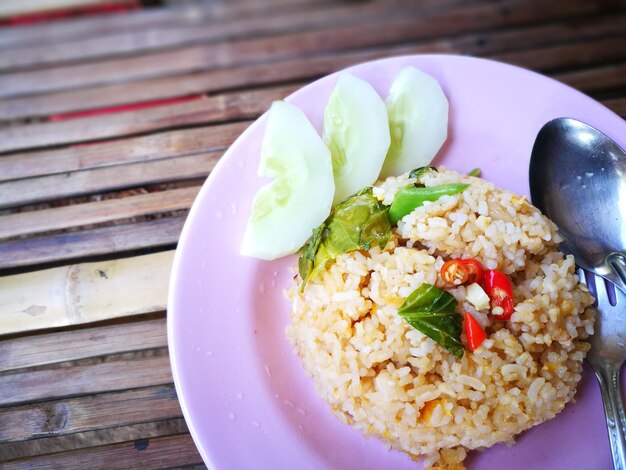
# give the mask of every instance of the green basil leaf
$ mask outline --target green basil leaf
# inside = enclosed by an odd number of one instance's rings
[[[451,294],[430,284],[423,284],[410,294],[397,312],[403,318],[413,327],[429,337],[443,347],[452,352],[455,357],[462,358],[464,353],[461,341],[462,323],[462,317],[456,312],[457,302]]]
[[[469,176],[479,177],[481,175],[481,171],[480,168],[475,168],[466,174]]]
[[[382,247],[386,244],[391,234],[391,227],[388,215],[389,208],[381,203],[373,194],[371,187],[366,187],[336,206],[331,214],[321,226],[315,229],[312,236],[304,247],[300,251],[299,272],[303,282],[301,286],[302,291],[308,280],[318,275],[326,266],[328,262],[341,254],[360,249],[368,250],[375,245]]]
[[[413,185],[408,185],[402,188],[397,192],[389,210],[389,217],[392,225],[396,225],[398,221],[418,207],[422,206],[424,202],[429,201],[433,202],[438,200],[441,196],[448,195],[454,195],[462,192],[470,185],[466,184],[459,184],[455,183],[429,187],[417,187]]]

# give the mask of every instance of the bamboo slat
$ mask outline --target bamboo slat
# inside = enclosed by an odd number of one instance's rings
[[[0,75],[0,96],[5,97],[153,77],[260,62],[270,62],[291,57],[306,57],[324,52],[346,50],[434,37],[442,31],[453,31],[457,34],[466,33],[473,30],[488,30],[500,27],[520,25],[596,13],[601,9],[597,4],[581,0],[556,0],[547,6],[542,3],[518,2],[503,10],[487,5],[471,6],[429,17],[410,17],[392,20],[380,24],[374,23],[272,37],[191,47],[175,51],[151,54],[137,57],[96,62],[89,64],[51,68],[39,71],[11,73]]]
[[[95,321],[165,310],[167,301],[167,292],[173,252],[165,252],[101,262],[77,264],[22,274],[0,277],[0,309],[3,313],[0,325],[0,334],[5,334],[71,325],[76,325]],[[174,230],[174,236],[178,237],[179,231]],[[33,262],[23,257],[22,262]],[[109,245],[109,250],[116,248]]]
[[[193,5],[184,8],[148,9],[127,12],[122,15],[107,15],[89,16],[61,22],[56,21],[39,23],[32,25],[23,25],[6,28],[0,36],[0,48],[4,50],[8,49],[32,47],[38,45],[69,41],[94,36],[112,34],[143,28],[153,28],[192,24],[202,17],[197,6]]]
[[[111,255],[123,256],[135,250],[173,248],[177,242],[185,220],[185,215],[177,216],[86,230],[64,234],[44,236],[21,240],[8,241],[0,245],[0,269],[28,266],[44,265],[48,263],[75,260],[98,256]],[[161,310],[164,306],[158,309],[155,304],[155,310]],[[134,313],[129,311],[123,315]]]
[[[30,14],[62,9],[76,8],[101,4],[128,4],[129,0],[5,0],[0,3],[0,18],[5,18],[14,16]]]
[[[152,184],[203,177],[207,176],[221,156],[223,152],[209,152],[209,153],[173,158],[105,167],[73,172],[5,182],[0,184],[0,207],[9,207],[34,203],[48,200],[113,190],[135,186]]]
[[[0,130],[0,152],[5,152],[38,147],[73,143],[113,137],[120,137],[184,126],[205,124],[236,120],[254,119],[268,108],[272,101],[281,99],[297,89],[293,85],[243,92],[222,94],[202,99],[197,99],[187,102],[150,108],[61,121],[10,127]]]
[[[0,341],[0,372],[4,372],[19,369],[75,360],[154,348],[161,348],[167,345],[165,318],[154,319],[111,325],[99,326],[83,329],[55,332],[45,332],[40,334],[24,336]],[[153,305],[144,305],[144,309],[149,310]],[[2,438],[2,429],[0,425],[0,442]],[[147,286],[137,286],[141,288],[150,288]]]
[[[108,167],[121,164],[146,162],[180,156],[223,150],[231,144],[235,139],[251,123],[246,121],[229,124],[164,132],[156,134],[82,146],[75,146],[61,149],[12,154],[0,157],[0,181],[71,172],[82,170]],[[0,191],[0,198],[16,199]]]
[[[140,462],[143,469],[156,469],[187,466],[192,465],[201,465],[202,460],[189,434],[172,435],[136,441],[97,447],[36,457],[23,461],[16,461],[5,463],[4,468],[11,470],[29,468],[94,468],[127,469],[130,462]]]
[[[626,63],[608,65],[560,74],[557,77],[559,80],[587,93],[594,93],[616,89],[624,88],[626,85]]]
[[[161,385],[135,390],[99,394],[4,409],[0,409],[0,442],[8,442],[63,435],[72,433],[130,425],[134,424],[183,417],[173,385]]]
[[[113,360],[96,364],[80,365],[31,371],[9,373],[0,375],[0,406],[23,404],[44,399],[48,400],[65,397],[69,397],[169,384],[173,382],[169,360],[164,350],[160,355],[155,357]]]
[[[111,428],[88,430],[71,434],[66,434],[22,441],[0,443],[0,455],[5,461],[23,458],[31,458],[61,452],[65,452],[98,446],[108,445],[139,440],[141,444],[147,439],[171,435],[179,435],[189,432],[183,418],[172,418],[162,420],[133,424]]]
[[[5,238],[35,234],[39,233],[108,222],[135,217],[140,217],[152,214],[190,208],[200,188],[195,186],[190,187],[130,196],[122,198],[109,199],[95,202],[63,206],[42,210],[21,212],[0,216],[0,239]]]
[[[626,35],[588,40],[585,44],[572,44],[543,47],[527,51],[520,51],[498,56],[502,61],[514,64],[518,64],[530,69],[546,72],[557,70],[587,67],[626,60],[626,47],[622,47],[626,42]],[[626,33],[626,21],[624,25]],[[588,87],[582,89],[588,91]]]
[[[139,30],[192,26],[199,24],[210,26],[215,23],[252,16],[259,17],[269,17],[296,9],[301,12],[314,11],[319,7],[324,7],[328,1],[303,1],[291,0],[286,5],[275,2],[213,2],[177,4],[172,7],[158,8],[149,8],[127,12],[122,15],[109,15],[81,18],[70,21],[41,23],[8,28],[0,37],[0,48],[24,47],[83,39]],[[420,3],[446,3],[459,0],[424,0]]]

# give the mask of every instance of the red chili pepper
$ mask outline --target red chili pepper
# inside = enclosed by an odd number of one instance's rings
[[[469,276],[469,271],[463,260],[459,259],[450,260],[445,262],[441,269],[440,273],[443,280],[448,284],[454,285],[456,286],[464,284],[467,280]]]
[[[464,323],[466,336],[469,350],[472,352],[480,346],[487,336],[485,332],[480,325],[476,320],[470,313],[466,311],[465,314],[465,319]]]
[[[467,284],[478,283],[482,281],[484,274],[484,269],[481,263],[477,259],[473,258],[465,259],[464,258],[463,262],[467,268],[469,273]]]
[[[447,261],[442,267],[440,273],[443,280],[448,284],[455,285],[478,283],[482,280],[484,271],[482,264],[477,260],[473,258],[467,259],[455,259]]]
[[[484,289],[491,300],[492,313],[499,319],[504,320],[509,320],[514,310],[513,295],[513,291],[511,282],[507,276],[501,272],[496,270],[487,270],[484,272],[483,285]],[[499,307],[503,310],[501,314],[494,314],[493,310]]]

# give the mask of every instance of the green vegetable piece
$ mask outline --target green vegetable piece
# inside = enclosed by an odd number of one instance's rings
[[[338,79],[324,111],[323,138],[331,153],[335,188],[333,204],[337,204],[364,187],[373,184],[378,177],[390,145],[390,138],[386,107],[382,99],[369,83],[343,71]]]
[[[480,168],[475,168],[466,174],[469,176],[479,177],[481,175],[481,171]]]
[[[413,67],[409,66],[402,69],[398,74],[390,88],[386,103],[391,141],[381,172],[380,178],[403,174],[419,166],[429,165],[433,160],[446,139],[448,124],[448,102],[441,87],[435,78]]]
[[[415,178],[419,180],[420,177],[429,172],[432,171],[438,172],[437,168],[433,166],[424,166],[412,170],[409,174],[409,178]]]
[[[458,194],[465,190],[469,185],[456,183],[427,187],[418,187],[414,185],[408,185],[402,188],[397,192],[389,210],[389,217],[392,225],[396,225],[398,221],[418,207],[422,206],[427,201],[433,202],[445,195],[453,195]]]
[[[304,281],[302,286],[302,290],[314,267],[315,256],[322,241],[322,235],[326,226],[326,222],[321,224],[321,225],[314,229],[310,238],[307,242],[299,251],[300,256],[298,262],[299,274]]]
[[[410,294],[398,311],[399,315],[403,318],[414,328],[431,338],[437,343],[451,352],[457,358],[462,358],[464,353],[461,341],[462,323],[462,317],[456,312],[457,302],[451,294],[430,284],[424,283]]]
[[[386,244],[391,234],[391,227],[388,215],[388,206],[384,205],[374,197],[371,187],[366,187],[343,202],[337,205],[325,222],[314,230],[312,235],[305,246],[300,249],[299,273],[303,281],[301,288],[301,292],[308,280],[318,275],[326,266],[328,262],[341,254],[360,249],[368,250],[375,245],[382,247]]]
[[[242,255],[268,260],[274,259],[296,252],[308,239],[312,230],[325,220],[330,214],[334,192],[331,154],[305,114],[295,105],[282,101],[275,101],[267,114],[266,128],[264,132],[258,171],[259,176],[270,178],[270,182],[260,187],[253,199],[249,217],[243,235],[240,251]]]

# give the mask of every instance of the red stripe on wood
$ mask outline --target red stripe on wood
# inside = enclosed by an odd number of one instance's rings
[[[191,101],[199,99],[205,99],[206,95],[199,94],[201,95],[195,95],[165,99],[130,104],[103,108],[99,108],[83,111],[50,115],[50,120],[55,122],[91,116],[128,111],[157,107],[183,102]]]
[[[0,26],[10,26],[27,25],[45,22],[63,20],[70,18],[85,17],[85,16],[105,14],[120,13],[141,9],[142,7],[140,0],[128,0],[128,2],[122,4],[118,3],[95,5],[66,9],[54,10],[46,12],[26,14],[8,18],[0,21]]]

